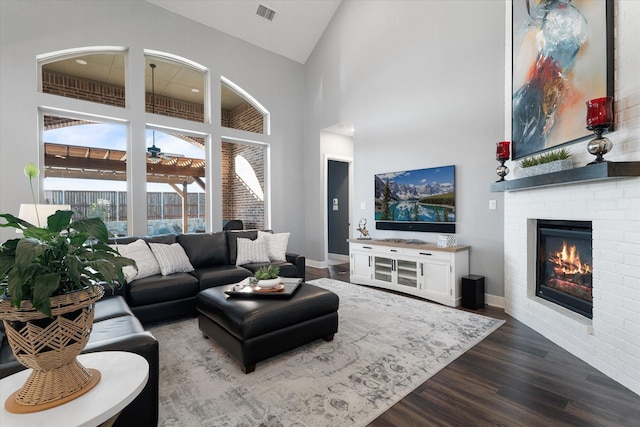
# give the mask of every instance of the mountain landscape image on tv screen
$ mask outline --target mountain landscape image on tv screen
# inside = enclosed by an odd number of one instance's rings
[[[449,166],[385,173],[375,175],[375,221],[430,223],[455,223],[455,166]]]

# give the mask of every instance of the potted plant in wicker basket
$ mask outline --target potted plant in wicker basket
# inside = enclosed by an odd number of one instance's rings
[[[10,214],[0,214],[0,227],[12,227],[22,231],[23,237],[9,240],[0,245],[0,318],[3,322],[8,341],[18,361],[33,370],[23,387],[10,396],[5,405],[9,411],[20,413],[34,412],[56,406],[83,394],[99,381],[99,371],[83,367],[76,358],[87,343],[92,326],[94,304],[104,293],[103,284],[125,283],[122,268],[127,265],[135,265],[133,260],[122,257],[107,244],[108,232],[102,220],[95,218],[72,221],[73,212],[59,210],[47,218],[47,223],[34,225]],[[40,171],[31,163],[24,171],[31,181]]]

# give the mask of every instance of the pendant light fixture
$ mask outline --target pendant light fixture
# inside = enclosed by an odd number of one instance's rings
[[[155,142],[155,130],[152,129],[152,146],[147,148],[148,161],[155,164],[161,162],[162,158],[160,149],[156,147]],[[151,83],[152,87],[152,114],[155,114],[155,107],[156,103],[155,98],[155,72],[156,64],[150,63],[152,81]]]

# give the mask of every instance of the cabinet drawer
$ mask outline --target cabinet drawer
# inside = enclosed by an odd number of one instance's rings
[[[382,246],[378,248],[384,250],[385,253],[394,254],[403,254],[405,253],[405,249],[404,248],[392,247],[384,246]]]
[[[416,256],[416,257],[433,259],[446,260],[451,260],[452,253],[450,252],[429,250],[413,249],[404,249],[404,255]]]
[[[372,251],[377,249],[380,248],[373,245],[363,244],[350,243],[350,247],[353,252],[353,250],[362,251]]]

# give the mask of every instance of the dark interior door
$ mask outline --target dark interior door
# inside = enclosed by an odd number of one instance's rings
[[[327,190],[328,198],[328,253],[348,255],[349,248],[347,241],[349,237],[349,202],[348,181],[349,163],[329,159],[328,166]]]

